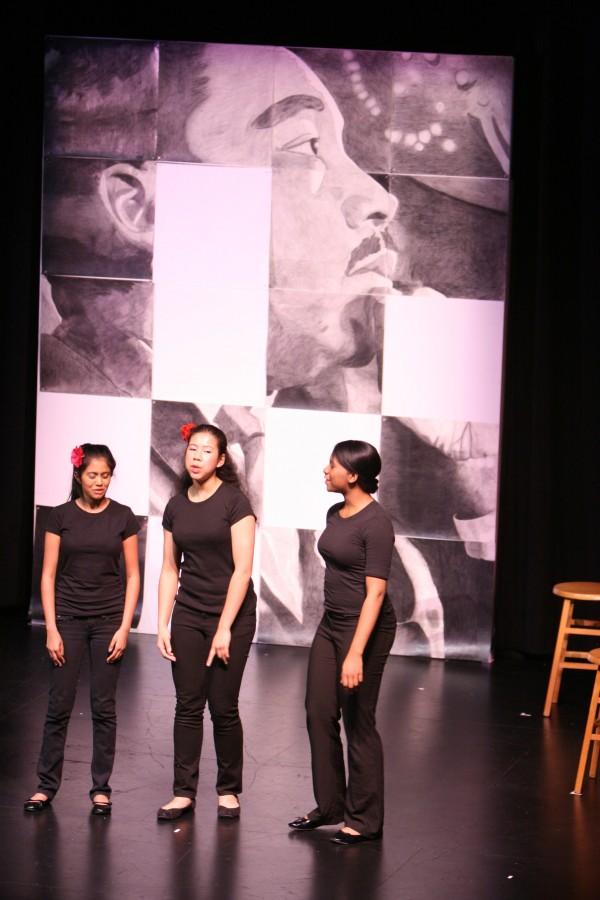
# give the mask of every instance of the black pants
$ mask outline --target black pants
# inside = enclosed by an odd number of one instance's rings
[[[207,668],[206,661],[219,620],[219,614],[210,614],[194,611],[176,603],[171,626],[171,640],[176,662],[171,665],[176,691],[176,706],[174,726],[174,796],[196,798],[199,764],[203,738],[203,714],[207,700],[213,725],[218,771],[216,787],[218,795],[237,794],[242,792],[243,734],[238,708],[240,686],[256,625],[256,614],[241,610],[231,629],[230,659],[227,665],[217,658]]]
[[[106,663],[110,641],[121,622],[121,616],[78,617],[57,616],[57,625],[64,644],[65,663],[61,666],[52,666],[48,708],[38,766],[38,790],[50,798],[54,797],[61,783],[67,729],[75,699],[78,679],[83,657],[87,650],[90,667],[90,697],[93,727],[93,751],[91,767],[92,782],[91,797],[99,793],[110,795],[109,781],[114,763],[116,736],[116,692],[121,662]]]
[[[380,736],[376,729],[375,712],[383,671],[395,637],[396,622],[392,607],[385,604],[363,654],[363,681],[357,689],[349,690],[340,685],[341,668],[355,632],[357,620],[325,613],[314,638],[309,659],[306,700],[307,723],[311,747],[313,784],[317,808],[309,816],[322,816],[330,823],[343,822],[363,835],[375,835],[381,830],[383,823],[383,754]],[[348,747],[348,781],[346,785],[343,751],[340,735],[340,710],[343,717]]]

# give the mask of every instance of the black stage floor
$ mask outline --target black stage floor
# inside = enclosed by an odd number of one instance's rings
[[[287,820],[312,808],[308,744],[302,717],[306,650],[255,645],[246,672],[241,701],[246,743],[245,787],[240,823],[217,821],[214,792],[215,758],[209,728],[203,758],[196,816],[166,825],[155,822],[155,809],[170,796],[173,693],[168,665],[159,658],[151,636],[132,637],[119,687],[119,738],[111,820],[89,816],[90,721],[85,674],[70,728],[63,786],[52,807],[38,815],[24,814],[21,803],[35,788],[34,772],[46,702],[46,658],[42,628],[6,627],[1,639],[2,706],[0,719],[1,813],[0,897],[4,900],[113,900],[117,897],[150,900],[260,900],[264,898],[394,900],[495,900],[499,898],[597,898],[600,894],[600,785],[588,781],[580,798],[571,795],[591,684],[591,672],[567,672],[562,701],[549,722],[540,715],[548,669],[546,664],[513,662],[484,666],[393,657],[385,674],[379,708],[379,725],[386,752],[386,827],[382,842],[346,848],[329,843],[331,828],[302,834],[288,832]]]

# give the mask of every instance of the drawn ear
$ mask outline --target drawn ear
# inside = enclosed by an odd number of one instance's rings
[[[102,201],[119,233],[129,242],[151,248],[154,228],[154,172],[145,162],[139,168],[128,163],[118,163],[110,166],[102,172],[99,185],[99,193]]]

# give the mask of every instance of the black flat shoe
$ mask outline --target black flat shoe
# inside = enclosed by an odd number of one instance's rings
[[[217,814],[218,818],[223,819],[239,819],[240,815],[240,806],[234,807],[227,807],[221,804],[218,804]]]
[[[195,801],[192,801],[190,804],[183,807],[174,807],[167,809],[163,807],[160,807],[157,812],[157,821],[172,821],[192,812],[195,807]]]
[[[360,834],[356,835],[340,830],[330,838],[330,841],[336,844],[347,846],[355,845],[365,842],[377,840],[381,839],[383,833],[380,831],[373,835],[364,835]]]
[[[102,801],[93,801],[92,804],[91,814],[96,816],[100,816],[105,817],[111,815],[112,804],[109,800],[108,802]]]
[[[43,810],[49,807],[52,801],[48,798],[43,800],[40,799],[36,800],[28,799],[24,804],[24,810],[28,812],[38,812]]]
[[[299,817],[288,823],[288,826],[294,830],[301,831],[313,830],[324,825],[331,824],[326,821],[324,817],[320,817],[310,818],[306,816]]]

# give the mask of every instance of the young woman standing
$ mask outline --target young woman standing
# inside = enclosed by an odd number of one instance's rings
[[[114,761],[116,736],[116,691],[121,659],[126,648],[140,587],[137,533],[140,527],[131,510],[106,496],[116,463],[108,447],[101,444],[84,443],[72,451],[73,476],[70,501],[51,510],[46,527],[41,592],[47,637],[46,645],[52,663],[49,702],[38,766],[38,791],[23,804],[27,812],[38,812],[50,804],[60,786],[67,729],[75,698],[82,657],[87,653],[90,665],[91,706],[93,725],[92,787],[90,793],[93,815],[108,815],[111,811],[111,789],[109,783]],[[126,585],[121,581],[120,556],[125,563]]]
[[[207,701],[213,724],[218,770],[216,787],[219,817],[239,818],[239,795],[242,789],[243,735],[238,709],[240,685],[256,625],[256,599],[251,578],[256,520],[248,500],[239,488],[237,475],[228,454],[226,436],[219,428],[206,424],[187,423],[180,431],[187,444],[182,491],[171,499],[163,512],[164,554],[159,586],[158,647],[163,657],[171,661],[176,693],[174,730],[174,778],[172,799],[158,810],[157,819],[168,822],[194,810],[203,735],[203,713]]]
[[[288,824],[295,830],[307,830],[344,821],[343,827],[331,838],[335,843],[349,845],[381,837],[383,824],[383,755],[381,741],[376,728],[375,712],[383,670],[395,638],[396,618],[386,591],[394,543],[392,520],[371,495],[377,490],[381,461],[377,450],[368,443],[351,440],[336,444],[324,472],[327,491],[342,493],[343,501],[329,508],[326,527],[317,546],[325,561],[325,611],[312,645],[309,661],[306,697],[307,723],[311,748],[313,784],[317,807],[307,815],[295,819]],[[341,710],[348,743],[348,781],[346,779],[339,723]]]

